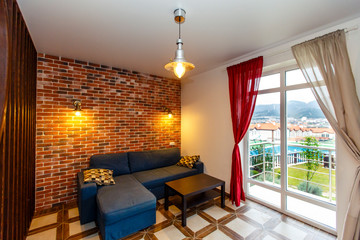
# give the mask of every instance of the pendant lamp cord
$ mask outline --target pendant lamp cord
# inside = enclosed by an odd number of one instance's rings
[[[179,39],[181,39],[181,29],[180,24],[181,26],[180,19],[181,21],[180,17],[178,22],[179,24]]]

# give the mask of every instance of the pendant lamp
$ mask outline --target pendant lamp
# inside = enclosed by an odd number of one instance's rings
[[[184,55],[184,51],[182,48],[183,42],[181,38],[181,29],[180,25],[185,22],[185,14],[186,14],[185,10],[184,10],[180,8],[174,11],[174,18],[176,23],[178,23],[179,27],[179,37],[176,44],[177,44],[177,49],[175,53],[175,58],[165,65],[165,69],[169,71],[173,71],[175,75],[179,78],[180,78],[184,75],[186,71],[189,71],[195,68],[194,64],[191,63],[186,61]]]

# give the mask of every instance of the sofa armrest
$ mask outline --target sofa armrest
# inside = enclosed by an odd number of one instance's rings
[[[96,205],[96,201],[97,187],[96,183],[85,183],[84,180],[84,176],[82,171],[78,173],[77,172],[78,202],[78,206],[80,218],[80,223],[83,224],[93,221],[96,219],[96,212],[97,210]]]
[[[199,160],[194,164],[193,168],[194,170],[194,168],[198,170],[198,173],[203,173],[204,171],[204,163]]]

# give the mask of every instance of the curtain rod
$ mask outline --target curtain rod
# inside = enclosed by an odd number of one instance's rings
[[[359,27],[357,26],[359,25],[355,25],[355,26],[348,28],[343,29],[345,30],[345,33],[349,33],[347,32],[358,30]]]
[[[291,52],[291,49],[286,49],[288,50],[285,50],[273,53],[274,54],[264,55],[264,57],[270,57],[274,56],[288,52]],[[353,31],[358,30],[359,26],[358,25],[354,25],[356,26],[353,26],[349,28],[342,28],[346,31],[344,32],[347,33]]]
[[[291,52],[291,48],[286,50],[281,50],[274,53],[268,54],[263,55],[264,58],[270,57],[278,55],[289,52]],[[343,28],[345,32],[346,33],[360,29],[359,28],[358,24],[353,26],[348,28]],[[231,63],[226,64],[226,66],[230,66],[235,64],[234,62],[236,61],[232,60]]]

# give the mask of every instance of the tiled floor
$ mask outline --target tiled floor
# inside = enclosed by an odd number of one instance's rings
[[[250,201],[241,204],[241,207],[234,207],[227,199],[225,209],[220,208],[219,198],[210,202],[188,210],[187,227],[181,227],[181,211],[173,205],[169,207],[169,211],[164,211],[164,200],[158,200],[156,216],[156,224],[150,227],[125,238],[127,240],[135,240],[139,239],[153,240],[157,239],[162,240],[191,240],[199,240],[197,239],[212,240],[242,239],[249,240],[272,240],[276,239],[295,240],[325,240],[336,239],[336,237],[317,229],[295,220],[263,206]],[[45,212],[36,214],[32,222],[27,240],[73,240],[77,239],[96,240],[102,239],[94,222],[89,223],[84,225],[80,225],[78,211],[76,205],[70,205],[54,208]]]

